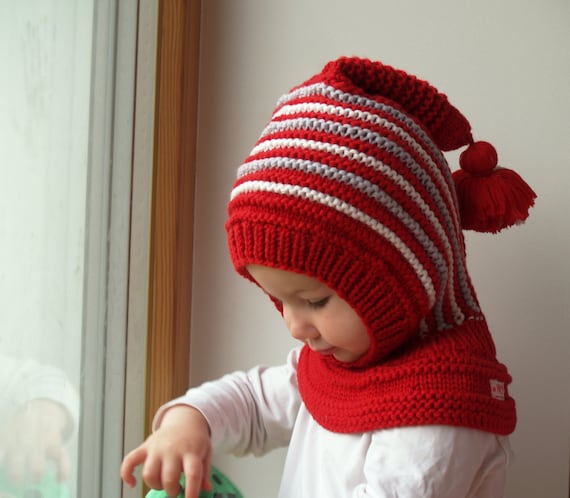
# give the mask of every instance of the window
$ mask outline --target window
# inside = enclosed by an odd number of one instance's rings
[[[0,83],[0,138],[2,145],[0,196],[0,388],[1,449],[0,495],[8,494],[15,488],[56,486],[55,474],[59,471],[65,475],[65,488],[75,496],[81,405],[83,294],[86,193],[88,163],[93,3],[88,1],[31,1],[3,4],[0,8],[0,50],[3,67]],[[51,440],[52,436],[63,441],[63,447]]]
[[[132,0],[31,0],[0,5],[0,49],[4,67],[0,87],[0,142],[2,146],[0,204],[0,495],[27,488],[49,489],[50,496],[93,498],[103,496],[141,497],[143,489],[122,489],[117,472],[123,453],[141,442],[156,406],[186,388],[188,361],[196,91],[199,1],[143,2]],[[61,441],[61,458],[53,456],[54,446],[45,438],[47,426]],[[44,439],[46,451],[37,453]]]
[[[0,8],[0,48],[4,72],[0,82],[0,138],[2,145],[0,200],[0,495],[4,496],[37,486],[45,495],[95,497],[119,494],[120,484],[116,477],[122,451],[124,367],[127,299],[135,63],[137,23],[137,3],[81,0],[33,0],[3,4]],[[119,62],[122,70],[114,72]]]

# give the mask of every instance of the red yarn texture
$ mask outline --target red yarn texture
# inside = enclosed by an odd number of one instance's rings
[[[469,427],[500,434],[513,432],[516,421],[515,404],[508,391],[510,377],[505,366],[496,359],[495,348],[466,267],[465,247],[454,180],[442,152],[473,143],[469,123],[447,98],[428,83],[402,71],[365,59],[344,57],[326,64],[323,70],[282,97],[251,153],[240,167],[228,207],[227,231],[230,255],[237,271],[248,279],[247,264],[257,264],[298,272],[319,279],[348,302],[367,326],[371,342],[370,350],[354,363],[342,363],[304,348],[299,361],[298,380],[303,401],[317,422],[331,431],[349,433],[413,425],[442,424]]]

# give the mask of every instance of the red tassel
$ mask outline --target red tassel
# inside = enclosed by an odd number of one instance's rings
[[[486,142],[474,142],[460,156],[461,169],[453,173],[459,204],[462,226],[466,230],[495,233],[503,229],[522,222],[527,219],[529,210],[534,204],[536,194],[530,187],[515,171],[497,166],[497,154],[493,146]]]

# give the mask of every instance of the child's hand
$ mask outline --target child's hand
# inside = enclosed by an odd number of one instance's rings
[[[186,481],[185,488],[185,498],[197,498],[201,490],[211,490],[211,484],[209,479],[210,471],[211,446],[208,422],[199,411],[191,407],[183,405],[178,405],[168,409],[165,413],[158,429],[146,439],[144,443],[126,455],[121,466],[121,477],[128,486],[133,487],[136,483],[133,473],[136,466],[142,464],[142,477],[148,486],[154,489],[164,489],[169,497],[176,497],[180,492],[179,478],[184,471]]]

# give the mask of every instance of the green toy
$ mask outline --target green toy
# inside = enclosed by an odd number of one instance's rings
[[[70,498],[70,494],[68,488],[63,484],[58,482],[55,476],[55,472],[47,472],[42,480],[34,484],[26,483],[19,485],[11,482],[9,478],[6,476],[4,471],[0,469],[0,498]]]
[[[243,498],[243,496],[237,487],[220,471],[216,468],[212,466],[211,475],[212,490],[207,492],[203,491],[200,493],[199,498]],[[151,490],[146,494],[146,498],[166,498],[167,496],[164,490]],[[184,475],[181,475],[180,483],[182,490],[178,498],[184,498]]]

